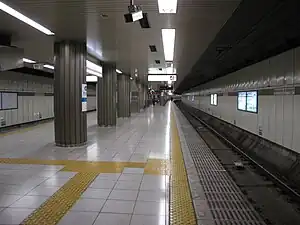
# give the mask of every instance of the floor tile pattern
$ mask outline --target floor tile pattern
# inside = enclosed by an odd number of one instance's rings
[[[0,140],[3,145],[0,152],[0,224],[11,225],[23,224],[30,225],[52,224],[67,225],[79,224],[92,225],[169,225],[169,216],[171,212],[171,224],[193,224],[191,223],[181,223],[179,212],[189,221],[191,221],[191,214],[187,210],[193,210],[189,205],[188,196],[184,165],[180,153],[180,147],[177,142],[175,119],[171,119],[171,102],[164,107],[152,107],[141,113],[135,115],[129,119],[119,119],[116,128],[101,128],[96,125],[96,114],[89,114],[88,125],[88,145],[76,148],[58,148],[53,143],[53,123],[49,123],[9,135],[0,135]],[[173,153],[171,164],[169,158]]]

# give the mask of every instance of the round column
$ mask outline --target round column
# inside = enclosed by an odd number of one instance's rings
[[[57,146],[70,147],[84,145],[87,141],[87,123],[86,110],[83,104],[83,92],[87,91],[82,89],[86,86],[86,42],[66,41],[55,42],[54,50],[55,56],[54,87],[54,108],[55,122],[54,120],[55,128],[55,142]]]

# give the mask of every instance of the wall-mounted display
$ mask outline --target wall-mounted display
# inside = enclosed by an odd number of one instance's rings
[[[239,92],[238,95],[238,109],[241,110],[246,110],[246,104],[247,106],[246,100],[247,92]]]
[[[238,110],[240,110],[250,112],[257,113],[257,109],[258,99],[257,91],[250,91],[248,92],[239,92],[238,95],[237,102]]]
[[[1,99],[0,103],[1,103],[0,109],[3,110],[17,109],[18,107],[18,94],[14,92],[1,92],[0,95],[0,99]]]
[[[217,101],[218,95],[216,94],[211,94],[210,99],[211,97],[210,102],[211,103],[209,104],[214,105],[216,106],[218,102]]]
[[[247,92],[247,106],[246,110],[250,112],[257,112],[257,91],[253,91],[251,92]]]

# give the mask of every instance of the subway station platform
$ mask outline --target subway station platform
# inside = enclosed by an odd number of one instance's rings
[[[196,220],[186,177],[186,173],[180,147],[174,112],[175,105],[169,103],[165,106],[159,106],[151,107],[141,113],[133,115],[130,119],[119,119],[116,127],[97,127],[95,113],[88,114],[88,142],[86,146],[73,148],[62,148],[54,146],[53,133],[53,123],[51,122],[2,134],[0,138],[0,224],[55,224],[66,225],[70,224],[95,225],[143,225],[188,224],[196,224]]]
[[[203,150],[208,149],[175,105],[169,102],[164,106],[150,107],[141,113],[133,115],[130,119],[120,119],[116,127],[110,127],[102,128],[97,126],[94,112],[88,115],[88,142],[86,146],[73,148],[58,148],[53,143],[53,123],[51,122],[2,134],[0,138],[0,224],[69,225],[73,224],[84,225],[159,225],[176,224],[180,225],[213,224],[217,221],[208,203],[205,188],[200,181],[205,179],[199,175],[199,168],[194,164],[193,147],[200,141]],[[212,177],[216,171],[224,176],[225,171],[210,154],[199,151],[203,160],[202,171],[210,171]],[[252,212],[249,205],[243,203],[242,212]],[[259,216],[253,215],[250,224],[263,224],[252,219]],[[236,201],[244,202],[241,192]],[[214,183],[208,183],[208,189],[213,190]],[[235,210],[233,214],[241,211]]]

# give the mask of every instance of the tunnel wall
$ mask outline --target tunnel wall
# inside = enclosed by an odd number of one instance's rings
[[[209,114],[197,108],[192,105],[187,100],[182,102],[178,103],[181,109],[191,112],[224,137],[257,162],[273,174],[280,178],[291,187],[299,191],[300,191],[300,154],[296,152],[275,143],[267,140],[261,137],[216,117]]]
[[[211,115],[270,141],[285,147],[294,151],[300,154],[300,48],[297,48],[258,63],[195,88],[184,94],[182,98],[184,102]],[[258,90],[258,113],[244,112],[237,109],[237,91],[250,91],[253,90]],[[218,105],[214,106],[210,104],[210,95],[218,93]]]
[[[0,110],[0,128],[46,119],[54,118],[53,97],[53,79],[49,78],[36,76],[14,72],[7,71],[9,72],[0,72],[0,92],[18,92],[18,108],[10,110]],[[95,87],[88,85],[88,110],[96,110],[96,96]]]

